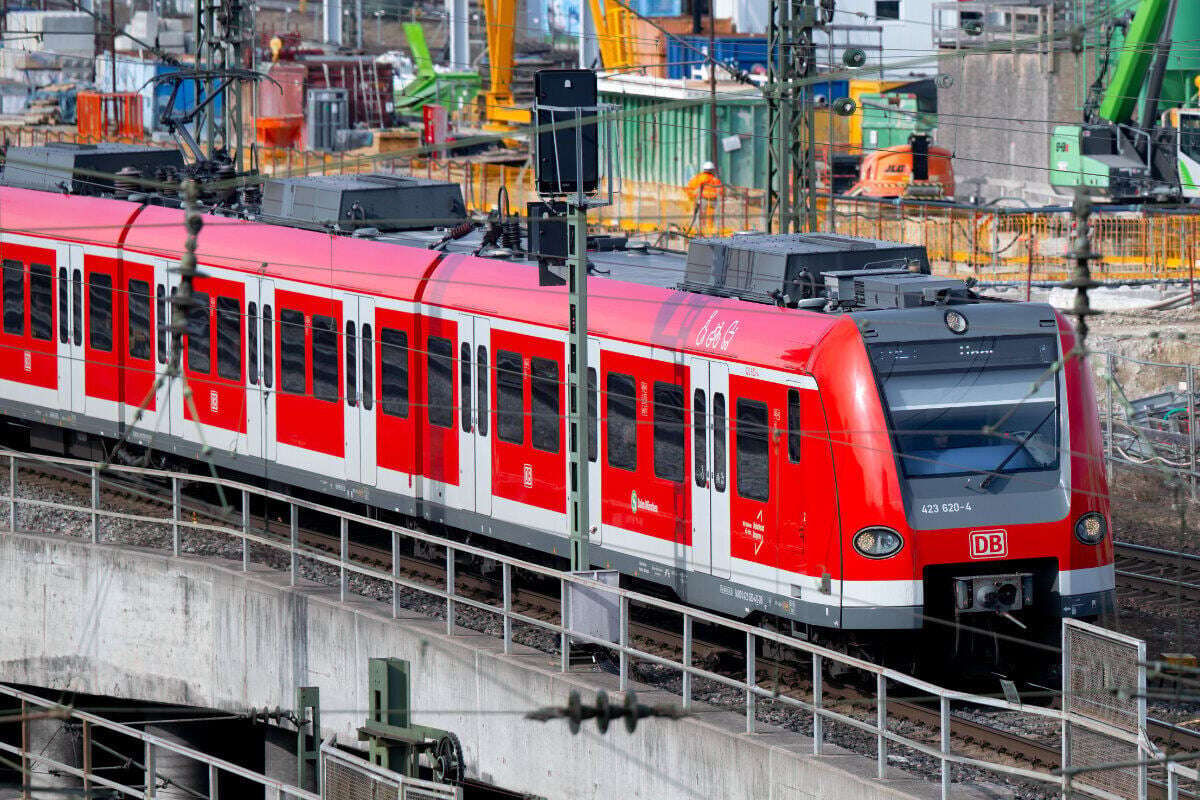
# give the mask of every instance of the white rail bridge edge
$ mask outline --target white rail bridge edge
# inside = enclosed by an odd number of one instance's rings
[[[446,634],[454,636],[456,603],[501,616],[503,621],[504,653],[511,653],[513,621],[551,632],[560,638],[560,671],[570,670],[570,639],[580,640],[615,652],[619,666],[619,691],[628,691],[630,658],[673,668],[682,673],[682,707],[692,706],[692,684],[696,677],[713,681],[745,692],[745,732],[754,733],[756,702],[761,697],[811,713],[813,755],[822,756],[825,722],[836,722],[872,735],[876,742],[876,777],[881,780],[887,777],[889,744],[896,744],[939,760],[941,798],[947,800],[951,793],[950,765],[959,764],[991,771],[1008,777],[1061,786],[1064,796],[1077,791],[1107,799],[1113,796],[1074,781],[1069,774],[1061,775],[961,755],[951,751],[951,704],[955,702],[1011,711],[1059,722],[1060,737],[1065,741],[1071,725],[1138,747],[1138,735],[1077,714],[948,689],[893,670],[788,636],[700,610],[401,526],[386,523],[239,482],[207,475],[114,465],[105,468],[109,472],[171,482],[170,517],[162,517],[111,511],[100,507],[101,465],[97,462],[0,450],[0,462],[7,458],[9,469],[8,503],[10,532],[14,532],[17,507],[30,506],[90,514],[90,543],[100,544],[100,518],[171,526],[173,556],[180,557],[183,530],[226,535],[241,542],[243,570],[249,570],[251,546],[269,548],[288,555],[291,586],[296,586],[301,557],[336,569],[339,574],[339,597],[344,602],[351,573],[392,585],[392,617],[400,616],[402,588],[436,596],[446,602]],[[887,685],[889,681],[940,699],[940,746],[934,747],[888,729]],[[812,684],[811,701],[790,697],[756,685],[755,648],[761,639],[794,650],[798,660],[811,660]],[[84,506],[17,497],[21,464],[39,464],[70,468],[91,476],[90,504]],[[875,676],[875,721],[857,719],[824,707],[822,681],[825,660]],[[692,664],[692,628],[696,622],[717,626],[745,636],[746,678],[740,680],[712,672]],[[629,643],[629,610],[631,602],[682,616],[683,651],[681,662],[639,650]],[[612,642],[569,630],[567,624],[568,583],[617,597],[620,604],[619,642]],[[180,488],[182,482],[221,486],[227,494],[241,494],[241,529],[184,519]],[[547,622],[512,610],[512,572],[516,569],[559,582],[562,612],[558,622]],[[454,564],[458,553],[485,558],[502,565],[501,606],[496,606],[454,593]],[[406,539],[446,549],[446,587],[438,588],[405,579],[398,574],[401,541]],[[349,523],[390,534],[394,568],[391,573],[349,560]],[[300,546],[297,515],[302,508],[340,521],[340,553],[336,556]],[[252,496],[290,507],[290,535],[288,543],[258,535],[249,531],[249,509]],[[289,789],[294,796],[310,797]]]

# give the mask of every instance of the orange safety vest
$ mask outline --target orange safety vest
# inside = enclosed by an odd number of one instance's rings
[[[685,190],[689,198],[694,201],[698,198],[709,200],[716,200],[723,189],[722,181],[714,174],[702,171],[693,177],[688,183]]]

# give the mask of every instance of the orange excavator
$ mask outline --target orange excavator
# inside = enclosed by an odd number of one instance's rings
[[[860,168],[859,179],[847,193],[848,196],[924,199],[948,199],[954,197],[955,187],[951,153],[948,149],[931,144],[926,134],[911,135],[908,145],[897,145],[873,152],[864,157]]]

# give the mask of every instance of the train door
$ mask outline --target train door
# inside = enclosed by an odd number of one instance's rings
[[[693,439],[691,479],[692,483],[692,568],[719,577],[730,578],[730,508],[728,480],[729,447],[728,442],[728,369],[726,365],[701,358],[689,357],[688,364],[692,382],[691,387],[692,434]]]
[[[587,401],[589,405],[589,416],[590,426],[588,448],[589,503],[590,531],[591,541],[597,544],[602,543],[602,485],[600,460],[602,446],[597,379],[601,357],[599,339],[589,338],[588,347]]]
[[[261,393],[263,388],[262,327],[262,307],[259,281],[251,276],[245,282],[245,295],[246,367],[245,371],[246,405],[246,434],[245,441],[247,454],[254,458],[262,458],[265,440],[263,426],[263,407]]]
[[[474,430],[471,435],[473,451],[475,509],[477,513],[487,516],[492,515],[492,464],[491,441],[492,432],[491,417],[491,387],[494,381],[494,376],[489,369],[490,347],[490,321],[483,318],[474,318],[472,328],[472,351],[474,366],[473,404],[474,408]],[[467,327],[463,325],[463,340],[467,339]],[[464,392],[464,403],[469,395]]]
[[[373,374],[367,375],[373,369],[374,301],[370,298],[347,295],[343,301],[344,314],[343,335],[345,433],[345,463],[347,480],[374,485],[376,480],[376,453],[373,387]]]
[[[172,308],[170,302],[171,264],[165,260],[155,258],[152,262],[153,276],[151,292],[152,296],[153,340],[152,344],[155,385],[154,412],[147,412],[143,426],[153,431],[155,435],[171,435],[173,410],[171,404],[171,388],[168,381],[157,379],[165,372],[170,356],[170,327]]]
[[[259,341],[259,359],[261,365],[259,391],[251,391],[251,401],[255,407],[261,444],[259,452],[266,461],[274,461],[276,457],[275,413],[276,393],[276,330],[278,315],[275,305],[275,290],[273,280],[260,279],[257,285]]]
[[[66,350],[66,372],[70,374],[66,385],[70,393],[69,407],[74,411],[81,414],[87,413],[85,370],[86,357],[84,349],[84,255],[82,246],[70,245],[67,251],[67,260],[69,288],[69,296],[68,303],[70,310],[69,338]]]

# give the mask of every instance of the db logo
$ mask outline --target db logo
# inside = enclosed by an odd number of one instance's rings
[[[523,487],[530,490],[533,486],[533,469],[531,464],[523,464]]]
[[[975,559],[991,559],[1005,557],[1007,553],[1007,546],[1006,529],[993,529],[991,530],[970,531],[970,558]]]
[[[23,355],[23,368],[25,372],[31,372],[32,369],[31,354],[29,351],[25,351]]]

